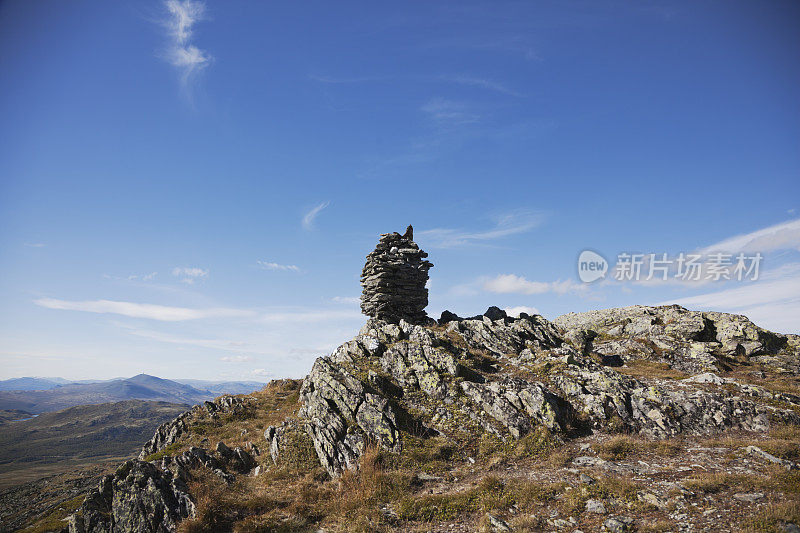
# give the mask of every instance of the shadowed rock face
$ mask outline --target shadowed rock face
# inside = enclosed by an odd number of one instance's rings
[[[104,477],[97,488],[89,492],[77,512],[71,516],[62,533],[175,533],[179,521],[196,516],[195,500],[189,493],[188,483],[192,478],[191,472],[200,469],[211,473],[229,485],[233,483],[238,475],[247,475],[258,465],[251,453],[258,455],[258,448],[252,445],[249,452],[239,447],[230,448],[220,441],[214,451],[194,446],[176,456],[166,455],[146,460],[153,454],[180,440],[189,430],[187,423],[192,415],[204,411],[213,417],[223,413],[240,414],[249,408],[246,398],[224,396],[213,402],[207,401],[202,405],[197,405],[171,422],[163,424],[143,448],[139,458],[126,461],[115,472]]]
[[[382,235],[374,251],[369,254],[361,276],[363,290],[361,298],[361,309],[365,315],[396,323],[402,320],[415,324],[427,322],[427,316],[424,310],[428,302],[428,292],[426,285],[428,278],[428,270],[434,265],[425,259],[427,255],[413,240],[413,228],[409,225],[403,236],[395,232]]]

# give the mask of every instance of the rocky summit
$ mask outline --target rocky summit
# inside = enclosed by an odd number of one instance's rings
[[[428,270],[434,265],[425,259],[428,254],[420,249],[413,239],[413,229],[410,224],[403,236],[396,232],[382,235],[374,251],[369,254],[361,276],[363,290],[361,298],[361,310],[368,316],[394,322],[405,320],[411,323],[423,323],[427,318],[425,311],[428,301],[428,291],[426,285],[428,278]]]
[[[258,393],[206,402],[161,427],[139,455],[105,478],[69,519],[69,533],[205,531],[740,531],[797,531],[800,518],[800,386],[800,336],[771,333],[739,315],[693,311],[677,306],[637,306],[563,315],[551,321],[537,315],[509,316],[497,307],[467,319],[446,311],[438,322],[425,317],[427,263],[409,231],[384,235],[365,265],[362,307],[370,317],[360,331],[330,354],[316,360],[304,381],[277,380]]]

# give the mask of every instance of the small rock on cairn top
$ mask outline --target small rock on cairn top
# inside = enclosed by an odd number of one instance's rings
[[[426,285],[428,278],[428,270],[434,265],[425,259],[428,254],[420,249],[413,239],[413,228],[409,225],[405,233],[401,235],[395,232],[381,235],[379,242],[374,251],[369,254],[361,276],[363,290],[361,298],[361,309],[364,314],[396,323],[401,319],[417,324],[423,323],[428,319],[424,310],[428,302],[428,292]]]

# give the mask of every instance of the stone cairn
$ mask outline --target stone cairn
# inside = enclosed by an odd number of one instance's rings
[[[362,312],[368,316],[394,322],[403,319],[411,323],[420,324],[428,320],[424,309],[428,303],[428,292],[426,285],[428,278],[428,270],[434,265],[425,259],[429,255],[420,249],[413,239],[413,228],[409,225],[405,233],[401,235],[395,232],[381,235],[379,242],[374,251],[369,254],[361,276],[362,287],[361,306]]]

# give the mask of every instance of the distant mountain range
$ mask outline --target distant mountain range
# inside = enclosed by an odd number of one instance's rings
[[[222,382],[190,379],[177,379],[176,382],[191,386],[197,389],[209,391],[217,395],[228,394],[247,394],[262,389],[267,383],[252,381],[220,381]]]
[[[174,381],[143,374],[129,378],[124,378],[93,382],[69,382],[60,378],[20,378],[0,381],[0,410],[18,410],[36,414],[55,411],[78,405],[97,404],[135,399],[184,404],[195,404],[223,394],[239,394],[252,392],[263,387],[265,383],[251,382],[218,382],[194,380]]]
[[[0,381],[0,391],[17,390],[46,390],[54,388],[58,386],[70,383],[69,381],[61,378],[22,377]]]

